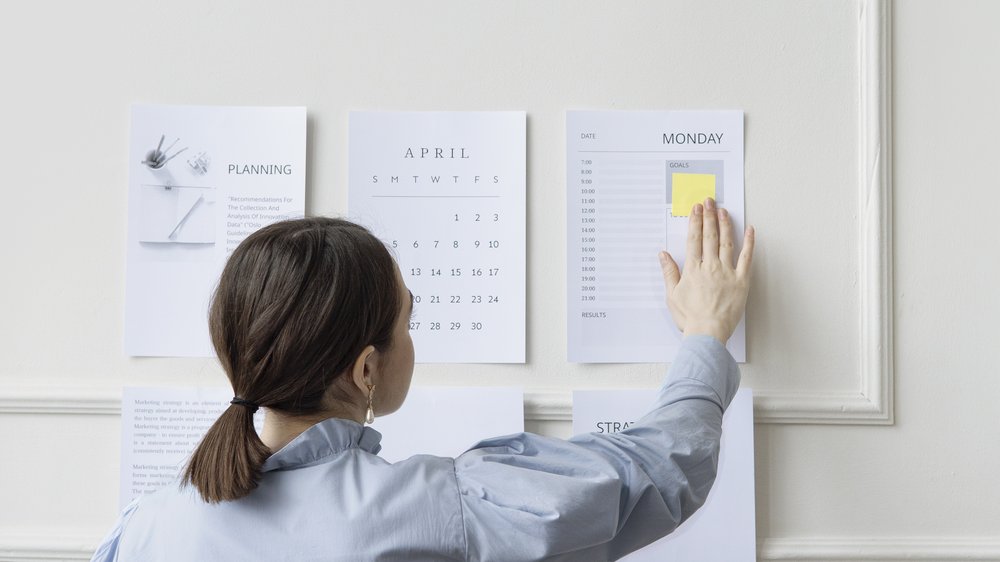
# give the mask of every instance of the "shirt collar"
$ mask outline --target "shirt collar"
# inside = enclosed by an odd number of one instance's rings
[[[268,458],[262,467],[262,472],[299,468],[328,461],[335,455],[348,449],[358,448],[376,455],[381,449],[380,441],[382,436],[378,431],[353,421],[337,418],[330,418],[314,425],[302,433]]]

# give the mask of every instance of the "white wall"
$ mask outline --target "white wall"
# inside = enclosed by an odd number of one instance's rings
[[[195,2],[117,2],[16,3],[0,7],[0,170],[4,171],[0,293],[0,525],[0,560],[84,559],[116,517],[119,428],[117,412],[121,385],[222,384],[221,372],[213,360],[125,358],[122,349],[128,107],[133,102],[307,106],[309,114],[308,212],[333,215],[346,210],[346,116],[351,109],[516,109],[528,111],[528,363],[524,365],[417,366],[416,385],[524,385],[528,428],[554,435],[567,436],[570,389],[656,385],[662,365],[576,365],[565,362],[564,109],[734,108],[746,110],[746,217],[759,228],[759,252],[750,304],[745,382],[759,391],[757,438],[757,529],[762,559],[1000,559],[1000,424],[995,413],[1000,377],[987,357],[998,340],[1000,253],[994,217],[1000,198],[995,170],[1000,120],[1000,2],[841,1],[427,2]],[[877,39],[891,40],[892,60],[880,58]],[[878,87],[892,84],[891,103],[881,103]]]

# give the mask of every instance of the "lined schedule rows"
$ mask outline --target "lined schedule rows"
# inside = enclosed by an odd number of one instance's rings
[[[579,175],[579,241],[580,245],[579,276],[580,302],[646,302],[663,300],[663,287],[656,260],[657,253],[666,247],[664,173],[661,160],[603,158],[600,154],[584,154],[578,159]]]

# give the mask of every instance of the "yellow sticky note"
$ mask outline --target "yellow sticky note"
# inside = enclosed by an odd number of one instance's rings
[[[707,197],[715,198],[716,190],[716,176],[712,174],[678,173],[672,173],[672,195],[671,214],[676,217],[689,216],[694,205],[703,202]]]

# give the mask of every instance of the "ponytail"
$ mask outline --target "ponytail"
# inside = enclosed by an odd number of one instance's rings
[[[282,221],[257,230],[240,243],[227,260],[213,296],[209,314],[209,330],[215,351],[237,397],[204,436],[183,472],[182,483],[193,485],[208,504],[240,499],[256,489],[264,463],[271,453],[254,430],[253,412],[259,404],[283,415],[300,416],[323,413],[324,399],[335,377],[344,375],[367,344],[383,350],[391,344],[394,327],[403,305],[395,262],[385,245],[365,228],[343,220],[317,217]]]
[[[270,455],[270,451],[260,439],[253,424],[253,409],[234,403],[229,406],[210,428],[194,452],[183,474],[183,484],[192,484],[207,503],[215,503],[234,500],[247,496],[257,486],[262,465]]]

